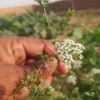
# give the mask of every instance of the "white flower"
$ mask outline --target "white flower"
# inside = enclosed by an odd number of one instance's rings
[[[71,74],[68,78],[67,82],[70,84],[75,85],[76,85],[77,81],[77,77],[72,75]]]
[[[83,59],[83,55],[80,54],[79,58],[82,59]]]
[[[92,68],[91,73],[91,74],[95,75],[96,74],[100,74],[100,69],[94,68]]]
[[[59,42],[57,42],[55,43],[55,47],[58,55],[62,58],[62,63],[63,61],[65,65],[71,66],[74,61],[75,60],[84,58],[83,57],[82,52],[83,54],[84,46],[83,45],[79,43],[75,43],[73,40],[67,39]]]
[[[69,64],[68,67],[70,70],[72,68],[71,64]]]
[[[73,68],[77,69],[82,67],[82,61],[78,60],[75,60],[73,64]]]

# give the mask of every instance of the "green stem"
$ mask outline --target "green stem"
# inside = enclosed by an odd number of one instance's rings
[[[97,95],[98,99],[100,100],[99,92],[98,91],[96,87],[97,87],[95,83],[93,85],[94,90]]]
[[[50,30],[53,36],[54,40],[55,43],[56,40],[54,34],[50,25],[47,14],[45,7],[43,7],[46,20]]]
[[[15,91],[13,95],[11,95],[10,100],[14,100],[14,98],[18,93],[22,87],[22,85],[20,85],[20,87]]]

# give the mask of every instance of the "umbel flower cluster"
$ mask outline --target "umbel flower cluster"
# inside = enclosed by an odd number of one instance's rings
[[[66,40],[60,41],[55,43],[56,50],[58,55],[59,55],[62,60],[62,63],[66,64],[66,66],[67,64],[70,70],[72,65],[76,60],[81,60],[83,57],[82,52],[83,54],[84,49],[85,49],[83,45],[79,43],[75,43],[74,41],[69,39],[64,39]]]

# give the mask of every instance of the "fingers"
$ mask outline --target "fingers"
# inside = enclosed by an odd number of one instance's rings
[[[38,56],[37,55],[37,54],[43,52],[41,53],[45,53],[51,56],[54,56],[56,54],[53,44],[50,43],[45,40],[38,39],[25,37],[20,37],[20,40],[23,45],[24,48],[27,56],[32,57]]]
[[[54,58],[52,62],[49,58],[47,61],[41,69],[39,73],[40,76],[39,76],[41,79],[41,75],[44,80],[46,84],[46,87],[50,86],[52,82],[53,77],[52,76],[52,75],[55,71],[57,68],[59,62],[55,59]],[[14,100],[25,100],[25,99],[29,94],[29,89],[28,91],[26,87],[23,91],[23,89],[19,91],[20,92],[16,95]],[[36,69],[31,70],[30,67],[30,65],[28,66],[27,67],[26,69],[28,70],[27,68],[32,71],[32,74],[35,70]],[[63,73],[65,72],[61,69],[58,70]],[[62,68],[65,66],[60,65],[58,68],[62,67]],[[31,66],[32,68],[32,65]],[[38,67],[39,69],[39,66]],[[29,71],[29,72],[30,72],[31,71]]]
[[[58,67],[57,68],[58,71],[63,74],[67,74],[69,70],[67,65],[65,65],[61,63],[60,63]]]
[[[55,71],[56,70],[58,65],[58,62],[55,58],[51,61],[49,58],[46,62],[42,61],[35,61],[35,63],[31,62],[33,63],[29,63],[29,65],[27,65],[23,68],[25,68],[25,72],[28,73],[25,75],[29,75],[35,72],[36,70],[38,72],[37,77],[38,78],[39,76],[39,80],[41,78],[45,80],[47,80],[51,75],[52,77],[52,75]]]
[[[28,68],[30,68],[30,66],[34,66],[32,67],[37,69],[42,68],[40,70],[40,76],[41,76],[45,77],[43,78],[46,79],[54,73],[56,69],[62,74],[67,74],[69,70],[68,66],[63,64],[60,58],[58,58],[58,60],[55,58],[54,57],[52,62],[49,58],[46,62],[44,61],[31,61],[31,60],[27,63],[29,64]],[[30,70],[32,71],[31,68]],[[43,66],[41,67],[41,65]],[[43,65],[42,64],[43,64],[45,65]],[[30,71],[29,70],[29,72],[30,72]]]
[[[58,61],[54,58],[52,62],[50,59],[44,64],[44,65],[41,70],[40,75],[42,75],[44,79],[48,79],[55,71],[56,70],[58,65]]]
[[[51,56],[55,56],[56,55],[56,51],[54,45],[51,43],[45,40],[42,40],[44,44],[44,53],[50,55]]]
[[[25,50],[26,56],[30,57],[34,57],[38,55],[36,54],[43,52],[44,47],[44,43],[43,45],[42,40],[33,38],[25,37],[19,37],[20,41],[22,44]]]
[[[54,61],[48,60],[41,69],[39,73],[39,75],[40,79],[42,75],[43,81],[44,79],[45,85],[46,87],[50,86],[53,78],[52,78],[51,74],[52,76],[53,73],[57,68],[58,63],[56,59],[52,60]],[[30,93],[28,89],[25,87],[25,88],[20,90],[18,94],[15,96],[14,100],[25,100],[25,99],[29,94]],[[35,71],[34,69],[33,72]],[[32,66],[32,65],[31,64],[31,66]],[[29,67],[28,66],[28,68],[29,68]]]
[[[20,90],[16,96],[15,95],[14,100],[24,100],[28,97],[30,93],[27,87],[24,87],[24,88]]]
[[[25,49],[26,54],[31,57],[36,57],[38,53],[41,53],[42,52],[50,56],[55,56],[56,55],[56,51],[54,45],[53,44],[48,42],[49,41],[37,39],[34,38],[22,37],[20,38],[23,45]],[[59,57],[57,57],[58,61],[58,68],[57,68],[60,73],[64,74],[68,73],[68,67],[64,65],[63,66]]]
[[[25,75],[25,73],[26,73],[24,68],[21,66],[6,64],[0,64],[0,98],[4,98],[4,99],[0,99],[1,100],[8,100],[8,98],[11,94],[13,94],[16,89],[19,85],[20,84],[20,80],[24,79]],[[7,99],[5,99],[6,97]]]
[[[65,66],[63,62],[62,64],[62,59],[59,57],[57,57],[58,61],[58,65],[57,69],[60,73],[65,74],[67,74],[69,70],[68,66],[66,64]]]
[[[24,87],[24,88],[20,90],[16,96],[15,95],[14,100],[24,100],[29,96],[30,92],[28,88],[26,87]],[[44,79],[45,83],[45,87],[47,87],[51,85],[53,78],[51,75],[50,77],[48,77],[45,81]]]
[[[53,78],[51,75],[50,77],[49,77],[45,80],[44,80],[47,88],[49,86],[52,84]]]
[[[19,37],[11,36],[13,37],[9,36],[11,37],[5,36],[7,37],[1,37],[0,39],[0,43],[2,47],[0,50],[1,53],[0,58],[1,58],[0,61],[3,62],[16,65],[24,65],[26,64],[27,57],[28,59],[32,58],[32,59],[37,56],[38,53],[42,53],[41,52],[46,54],[50,56],[55,56],[56,54],[55,48],[53,44],[48,42],[49,41],[38,39],[26,37]],[[61,66],[61,61],[57,58],[59,64],[58,65],[58,70],[62,73],[67,73],[68,70],[67,67],[61,67],[62,65]],[[27,63],[32,63],[33,60],[29,61]],[[3,41],[7,41],[7,43],[5,42]],[[10,48],[11,50],[8,49]]]

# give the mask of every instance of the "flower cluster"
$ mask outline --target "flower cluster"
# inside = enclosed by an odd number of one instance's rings
[[[94,68],[91,69],[91,74],[93,75],[100,74],[100,69]]]
[[[73,64],[73,68],[76,69],[82,68],[82,61],[80,60],[75,60]]]
[[[71,74],[68,78],[67,82],[70,84],[75,85],[76,85],[77,81],[77,77],[72,75]]]
[[[85,49],[83,45],[79,43],[75,43],[74,41],[69,39],[65,39],[65,40],[57,42],[55,44],[56,49],[57,53],[60,57],[61,58],[63,63],[69,66],[70,69],[71,67],[71,66],[74,62],[75,60],[79,60],[83,58],[83,55],[82,54],[84,49]]]

